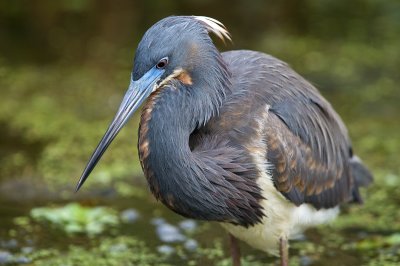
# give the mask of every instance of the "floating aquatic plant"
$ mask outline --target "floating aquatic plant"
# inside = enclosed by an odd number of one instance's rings
[[[103,232],[109,228],[119,224],[118,216],[116,211],[110,208],[104,207],[86,207],[76,203],[71,203],[61,207],[45,207],[35,208],[31,210],[30,214],[33,219],[40,222],[45,222],[49,223],[55,227],[64,231],[68,234],[74,234],[79,233],[91,236],[103,233]]]

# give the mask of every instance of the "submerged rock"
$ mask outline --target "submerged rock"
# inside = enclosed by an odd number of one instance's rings
[[[154,218],[152,219],[151,220],[151,224],[157,226],[163,224],[167,223],[166,222],[165,219],[161,218]]]
[[[162,246],[158,246],[157,249],[158,252],[163,254],[166,255],[170,255],[174,253],[175,252],[175,248],[172,247],[168,245],[160,245]]]
[[[132,208],[131,209],[127,209],[121,212],[120,216],[122,221],[126,223],[132,223],[136,222],[139,217],[140,217],[139,212]]]
[[[5,265],[11,263],[13,261],[13,257],[11,253],[7,251],[0,251],[0,265]]]
[[[192,239],[188,239],[184,244],[185,249],[189,251],[195,251],[198,247],[198,242],[196,240]]]
[[[163,224],[158,225],[156,229],[157,234],[161,241],[169,243],[174,242],[181,242],[187,239],[186,238],[183,234],[182,234],[178,228],[172,225],[167,223],[163,223]]]
[[[185,219],[187,220],[184,220],[179,223],[179,227],[186,232],[189,233],[193,232],[197,227],[197,222],[193,220],[189,219]]]

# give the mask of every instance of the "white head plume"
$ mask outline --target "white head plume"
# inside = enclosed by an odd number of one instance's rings
[[[226,28],[222,23],[215,19],[209,17],[203,16],[193,16],[193,18],[198,20],[203,23],[206,27],[208,31],[213,33],[225,43],[226,39],[230,42],[232,42],[230,34]]]

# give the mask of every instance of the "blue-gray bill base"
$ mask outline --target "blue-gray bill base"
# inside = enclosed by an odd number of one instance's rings
[[[173,16],[160,20],[147,31],[140,42],[136,51],[130,85],[116,115],[90,159],[77,185],[77,190],[81,187],[105,151],[132,114],[143,104],[139,130],[138,148],[141,165],[151,191],[155,197],[173,211],[183,216],[202,220],[219,222],[230,234],[233,264],[240,265],[240,257],[236,238],[242,240],[251,246],[274,255],[280,255],[282,265],[288,265],[288,239],[296,236],[309,227],[328,222],[337,216],[340,204],[349,202],[362,203],[359,188],[372,182],[372,175],[353,151],[346,127],[332,107],[313,86],[294,71],[285,63],[267,54],[246,50],[239,50],[220,53],[209,36],[211,32],[223,40],[230,41],[230,35],[224,26],[215,19],[198,16]]]

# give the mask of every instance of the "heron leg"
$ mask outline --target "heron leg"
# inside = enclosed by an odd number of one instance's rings
[[[241,264],[240,257],[240,250],[238,240],[231,234],[229,234],[230,248],[232,260],[232,265],[235,266],[240,266]]]
[[[281,237],[280,240],[280,252],[281,266],[288,266],[289,262],[289,255],[288,242],[287,238],[283,237]]]

